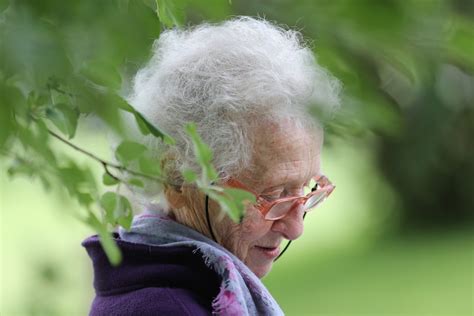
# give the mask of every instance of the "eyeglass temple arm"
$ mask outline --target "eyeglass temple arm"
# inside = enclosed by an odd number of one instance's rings
[[[206,193],[205,200],[205,205],[206,217],[209,231],[213,240],[217,243],[218,243],[213,231],[210,221],[209,208],[209,197]]]

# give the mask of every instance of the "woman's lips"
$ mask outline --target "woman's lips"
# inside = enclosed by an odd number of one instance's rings
[[[270,259],[274,259],[275,258],[279,255],[280,251],[280,248],[278,247],[265,247],[255,246],[256,249],[261,253]]]

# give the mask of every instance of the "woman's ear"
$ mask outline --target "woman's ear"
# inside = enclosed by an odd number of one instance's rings
[[[172,209],[179,209],[185,206],[185,197],[182,191],[179,188],[167,187],[164,192],[169,205]]]

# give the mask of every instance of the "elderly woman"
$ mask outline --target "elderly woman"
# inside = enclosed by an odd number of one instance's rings
[[[320,164],[323,135],[322,124],[306,112],[310,104],[331,109],[338,104],[338,82],[317,64],[310,49],[304,46],[299,33],[276,26],[264,20],[249,18],[237,18],[218,25],[205,24],[186,30],[175,29],[164,32],[156,42],[152,59],[136,76],[130,100],[136,109],[176,140],[176,145],[165,145],[155,139],[143,140],[160,158],[169,183],[162,191],[166,205],[141,200],[147,207],[144,213],[135,217],[130,231],[121,230],[115,239],[125,257],[119,267],[110,267],[96,237],[90,238],[83,243],[94,263],[96,295],[90,315],[277,315],[283,312],[259,279],[267,274],[282,251],[283,242],[297,239],[303,232],[303,219],[307,211],[315,207],[331,193],[333,186],[322,173]],[[222,213],[218,205],[195,187],[183,181],[182,171],[188,169],[199,170],[190,141],[183,128],[189,122],[194,122],[200,135],[214,152],[213,164],[219,175],[218,185],[243,189],[255,195],[256,203],[248,206],[240,223],[236,223]]]

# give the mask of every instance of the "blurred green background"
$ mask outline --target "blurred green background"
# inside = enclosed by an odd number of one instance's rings
[[[187,26],[204,21],[220,21],[234,15],[258,15],[299,30],[311,42],[319,62],[341,80],[344,86],[343,107],[327,125],[326,147],[323,156],[323,170],[338,186],[331,198],[306,218],[305,233],[274,266],[273,272],[263,280],[288,315],[473,315],[474,175],[474,2],[466,0],[421,0],[263,1],[179,0],[162,2]],[[28,87],[44,86],[52,77],[63,79],[87,63],[98,64],[97,75],[107,82],[117,71],[125,83],[148,58],[152,43],[164,27],[156,16],[154,1],[140,0],[76,1],[43,0],[39,1],[0,1],[0,80],[5,82],[18,75]],[[7,177],[7,170],[13,162],[6,156],[0,156],[1,274],[0,315],[86,315],[93,295],[91,266],[80,242],[93,232],[74,217],[80,206],[53,187],[48,193],[44,191],[39,180],[26,177]],[[92,115],[81,118],[74,142],[104,158],[111,158],[106,131],[100,121]],[[58,143],[50,142],[53,149],[71,156],[81,165],[90,167],[99,178],[101,166]],[[0,104],[0,144],[11,135],[5,115],[5,100],[12,100],[6,89]],[[122,93],[127,91],[128,84],[121,84]]]

